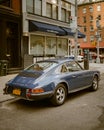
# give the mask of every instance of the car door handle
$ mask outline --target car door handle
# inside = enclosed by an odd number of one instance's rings
[[[74,78],[78,76],[74,75],[72,77]]]

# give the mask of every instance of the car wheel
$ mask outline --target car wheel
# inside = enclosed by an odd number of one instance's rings
[[[65,101],[67,93],[65,85],[61,84],[60,83],[57,87],[53,96],[51,99],[52,104],[57,106],[62,105]]]
[[[96,91],[98,88],[99,83],[98,82],[98,77],[96,75],[93,79],[92,85],[91,88],[92,91]]]

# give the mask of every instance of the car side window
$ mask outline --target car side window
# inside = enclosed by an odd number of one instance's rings
[[[72,61],[68,62],[67,62],[62,65],[61,64],[61,68],[60,72],[63,73],[73,72],[82,70],[82,69],[76,62]]]
[[[63,64],[61,67],[61,73],[63,73],[67,72],[67,69],[65,65]]]
[[[75,62],[73,60],[72,62],[68,62],[67,61],[66,66],[69,72],[72,72],[75,71],[73,72],[81,70],[80,66]]]

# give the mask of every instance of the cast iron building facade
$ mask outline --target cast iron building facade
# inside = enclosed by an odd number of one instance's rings
[[[23,41],[24,55],[26,54],[33,55],[35,60],[36,60],[37,56],[39,60],[39,58],[48,57],[53,57],[59,55],[66,55],[70,54],[70,49],[69,42],[70,38],[73,38],[73,33],[70,27],[70,16],[75,16],[75,1],[67,0],[26,0],[22,0],[22,4],[23,20]]]

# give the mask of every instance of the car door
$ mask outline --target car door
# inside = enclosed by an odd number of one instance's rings
[[[68,78],[67,76],[69,86],[69,90],[80,89],[86,87],[90,84],[90,80],[87,80],[91,78],[89,78],[89,74],[87,72],[83,71],[79,71],[77,72],[71,72],[71,74],[68,74]]]
[[[72,90],[79,89],[88,85],[89,83],[88,78],[89,80],[89,73],[88,72],[83,70],[76,62],[72,61],[73,62],[66,62],[65,65],[67,69],[67,72],[63,72],[65,73],[64,76],[65,79],[69,86],[69,90]]]

